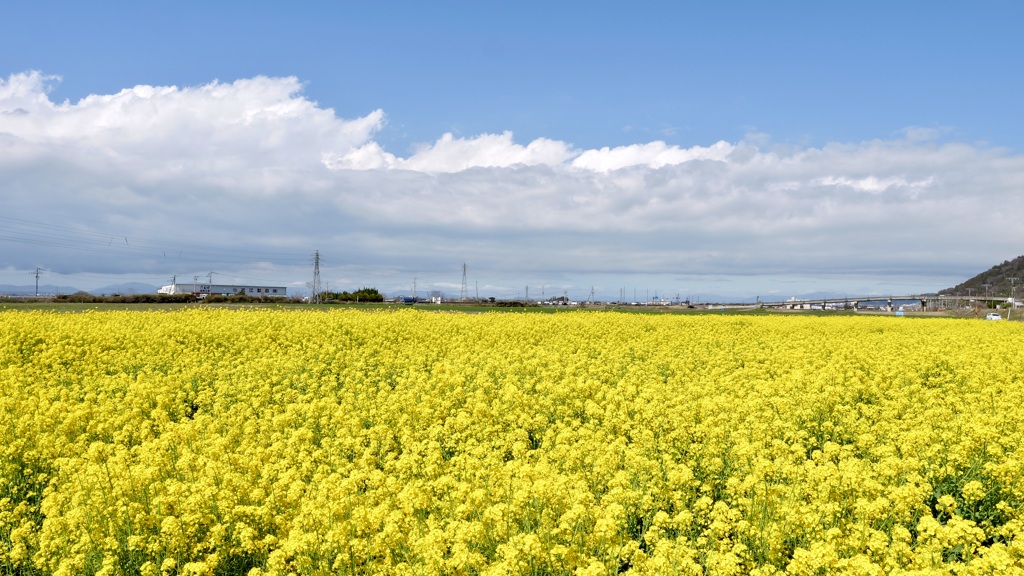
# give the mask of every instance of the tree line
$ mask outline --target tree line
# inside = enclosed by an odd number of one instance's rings
[[[365,287],[350,293],[346,291],[340,292],[331,292],[329,291],[321,292],[321,300],[325,302],[335,301],[348,302],[383,302],[385,297],[375,288],[367,288]]]

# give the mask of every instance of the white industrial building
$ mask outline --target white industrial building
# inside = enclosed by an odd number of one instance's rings
[[[280,286],[268,286],[200,283],[184,284],[177,284],[175,280],[171,285],[163,286],[158,290],[158,294],[194,294],[201,297],[209,295],[219,295],[226,296],[242,294],[253,297],[287,297],[287,288]]]

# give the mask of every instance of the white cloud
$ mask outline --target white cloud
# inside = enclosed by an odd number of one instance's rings
[[[377,110],[354,120],[339,120],[334,113],[301,96],[301,85],[296,78],[256,78],[184,88],[139,86],[108,95],[90,95],[77,102],[54,103],[47,98],[46,83],[50,78],[36,72],[12,75],[0,85],[0,112],[24,111],[17,114],[5,114],[0,122],[0,133],[7,135],[5,150],[22,155],[31,150],[44,157],[58,154],[73,163],[105,166],[123,176],[151,179],[172,178],[185,174],[221,182],[228,181],[265,188],[259,181],[275,170],[299,171],[319,167],[322,155],[349,151],[367,143],[383,122],[383,111]]]
[[[893,176],[882,179],[872,176],[856,179],[840,176],[827,176],[817,180],[822,186],[841,186],[850,188],[854,190],[876,194],[881,194],[893,188],[901,188],[913,191],[927,188],[934,183],[934,176],[920,181],[909,182],[906,178]]]
[[[651,143],[584,151],[572,163],[573,167],[602,172],[607,172],[633,166],[644,166],[652,168],[660,168],[665,166],[676,165],[695,160],[707,160],[724,161],[733,150],[733,145],[720,141],[709,147],[696,146],[688,149],[683,149],[676,146],[668,146],[663,142],[657,141]]]
[[[560,165],[576,154],[566,143],[540,138],[524,146],[514,143],[511,131],[498,135],[484,134],[471,139],[455,138],[448,132],[431,146],[425,146],[416,151],[409,159],[399,162],[397,166],[406,169],[427,172],[456,172],[472,168],[499,168],[519,165],[532,166],[540,165],[551,166]]]
[[[456,138],[448,132],[431,145],[421,145],[410,158],[403,159],[386,152],[374,141],[342,154],[334,154],[324,157],[324,164],[332,170],[390,168],[432,173],[452,173],[474,168],[498,168],[522,165],[530,166],[541,165],[553,166],[562,164],[576,154],[566,143],[540,138],[525,146],[514,143],[511,131],[499,135],[485,134],[472,138]]]
[[[746,141],[685,148],[658,141],[589,151],[543,137],[521,145],[510,132],[459,138],[447,133],[403,158],[385,150],[374,138],[387,122],[381,109],[346,119],[304,97],[298,79],[262,77],[190,87],[140,86],[70,102],[51,102],[47,86],[57,79],[27,72],[0,81],[0,213],[24,222],[0,221],[0,270],[28,270],[40,265],[60,273],[95,271],[169,275],[219,270],[304,277],[309,253],[318,248],[349,277],[381,270],[401,276],[411,271],[456,270],[463,261],[496,284],[557,277],[571,284],[573,275],[610,278],[632,274],[749,278],[751,287],[767,276],[826,277],[854,274],[868,287],[898,274],[929,289],[1024,252],[1024,231],[1008,216],[1024,208],[1018,185],[1024,178],[1024,158],[1001,150],[921,138],[830,144],[819,148],[774,146],[760,133]],[[115,249],[109,239],[127,236],[132,245]]]

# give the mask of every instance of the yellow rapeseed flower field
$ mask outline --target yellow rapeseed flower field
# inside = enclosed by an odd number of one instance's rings
[[[402,574],[712,574],[1024,574],[1024,326],[1011,323],[882,317],[660,316],[579,312],[553,315],[193,309],[174,312],[0,313],[0,574]]]

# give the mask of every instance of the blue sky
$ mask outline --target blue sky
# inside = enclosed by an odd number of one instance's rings
[[[1,62],[8,73],[35,69],[64,77],[52,94],[55,100],[115,92],[131,85],[192,85],[257,76],[297,76],[305,85],[305,95],[346,118],[384,108],[390,121],[379,137],[399,153],[448,131],[466,136],[512,130],[519,139],[556,138],[585,148],[624,145],[656,138],[684,146],[739,139],[751,131],[769,133],[775,141],[805,144],[890,138],[909,126],[941,129],[953,138],[1021,149],[1022,121],[1010,113],[1021,100],[1023,43],[1018,39],[1024,8],[1019,2],[898,2],[819,3],[545,2],[488,3],[474,2],[352,2],[330,3],[258,2],[104,3],[13,3],[4,8],[9,25],[0,39]]]
[[[339,289],[375,284],[393,293],[412,283],[457,293],[463,261],[495,295],[513,295],[531,284],[587,294],[594,285],[609,298],[634,289],[744,296],[822,291],[936,291],[1024,251],[1021,234],[990,212],[1020,210],[1024,41],[1019,40],[1024,4],[1010,2],[710,3],[517,2],[498,5],[475,2],[312,3],[254,2],[102,3],[50,2],[7,4],[0,53],[0,134],[10,134],[0,165],[0,210],[18,221],[0,225],[0,282],[21,284],[37,265],[51,271],[51,278],[88,288],[111,279],[160,283],[173,274],[191,276],[215,265],[242,279],[304,284],[305,270],[285,264],[316,249],[326,254],[329,278]],[[134,237],[165,249],[216,235],[219,244],[194,261],[159,262],[130,253],[75,253],[76,234]],[[233,132],[230,107],[244,103],[251,119],[286,101],[296,112]],[[211,205],[229,207],[248,197],[240,220],[180,201],[182,189],[200,190]],[[139,86],[178,90],[121,96]],[[100,129],[121,110],[119,133]],[[60,226],[66,246],[39,226]],[[238,240],[273,230],[275,241]],[[209,167],[189,173],[198,160],[212,160]]]

